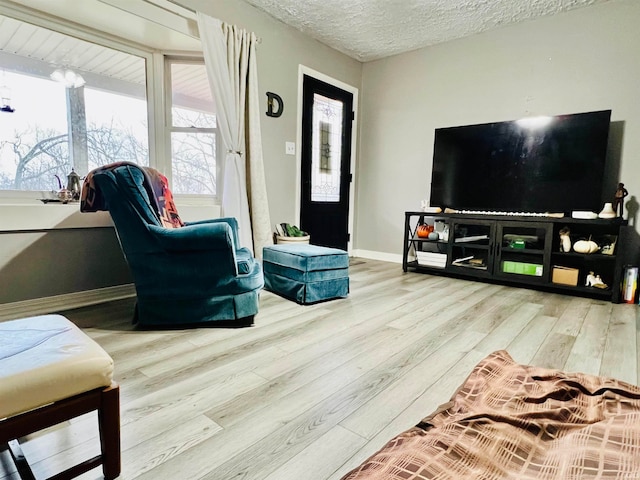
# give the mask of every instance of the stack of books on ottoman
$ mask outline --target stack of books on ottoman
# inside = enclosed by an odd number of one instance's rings
[[[445,268],[447,260],[447,255],[443,253],[416,251],[416,255],[417,259],[419,265],[435,267],[440,268]]]

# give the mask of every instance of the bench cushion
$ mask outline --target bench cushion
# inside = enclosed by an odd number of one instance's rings
[[[307,244],[285,244],[265,247],[263,251],[263,260],[273,264],[288,267],[303,272],[308,272],[339,269],[340,268],[348,268],[349,264],[347,252],[339,249],[318,246]]]
[[[0,420],[81,393],[105,386],[111,385],[113,376],[113,360],[100,346],[71,322],[61,315],[44,315],[0,323]]]

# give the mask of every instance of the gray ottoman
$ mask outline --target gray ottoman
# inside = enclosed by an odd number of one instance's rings
[[[265,289],[302,304],[308,304],[341,297],[346,297],[349,292],[349,280],[348,271],[349,261],[347,252],[337,249],[305,244],[286,244],[263,247],[263,266],[265,285]]]

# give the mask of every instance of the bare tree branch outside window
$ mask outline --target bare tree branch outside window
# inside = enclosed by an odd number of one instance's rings
[[[34,126],[24,131],[16,132],[13,140],[5,140],[0,145],[0,151],[3,151],[6,159],[8,151],[13,151],[14,157],[15,172],[12,176],[4,172],[0,177],[0,188],[6,189],[45,191],[59,188],[55,175],[64,180],[73,167],[69,162],[68,135]],[[90,167],[94,168],[118,161],[128,161],[144,165],[148,163],[148,146],[130,132],[121,128],[115,128],[112,121],[112,125],[92,126],[87,131],[88,148]]]

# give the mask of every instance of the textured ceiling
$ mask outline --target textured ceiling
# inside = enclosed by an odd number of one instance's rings
[[[330,46],[360,61],[369,61],[470,35],[514,23],[608,1],[604,0],[243,0],[266,12],[277,19]]]

